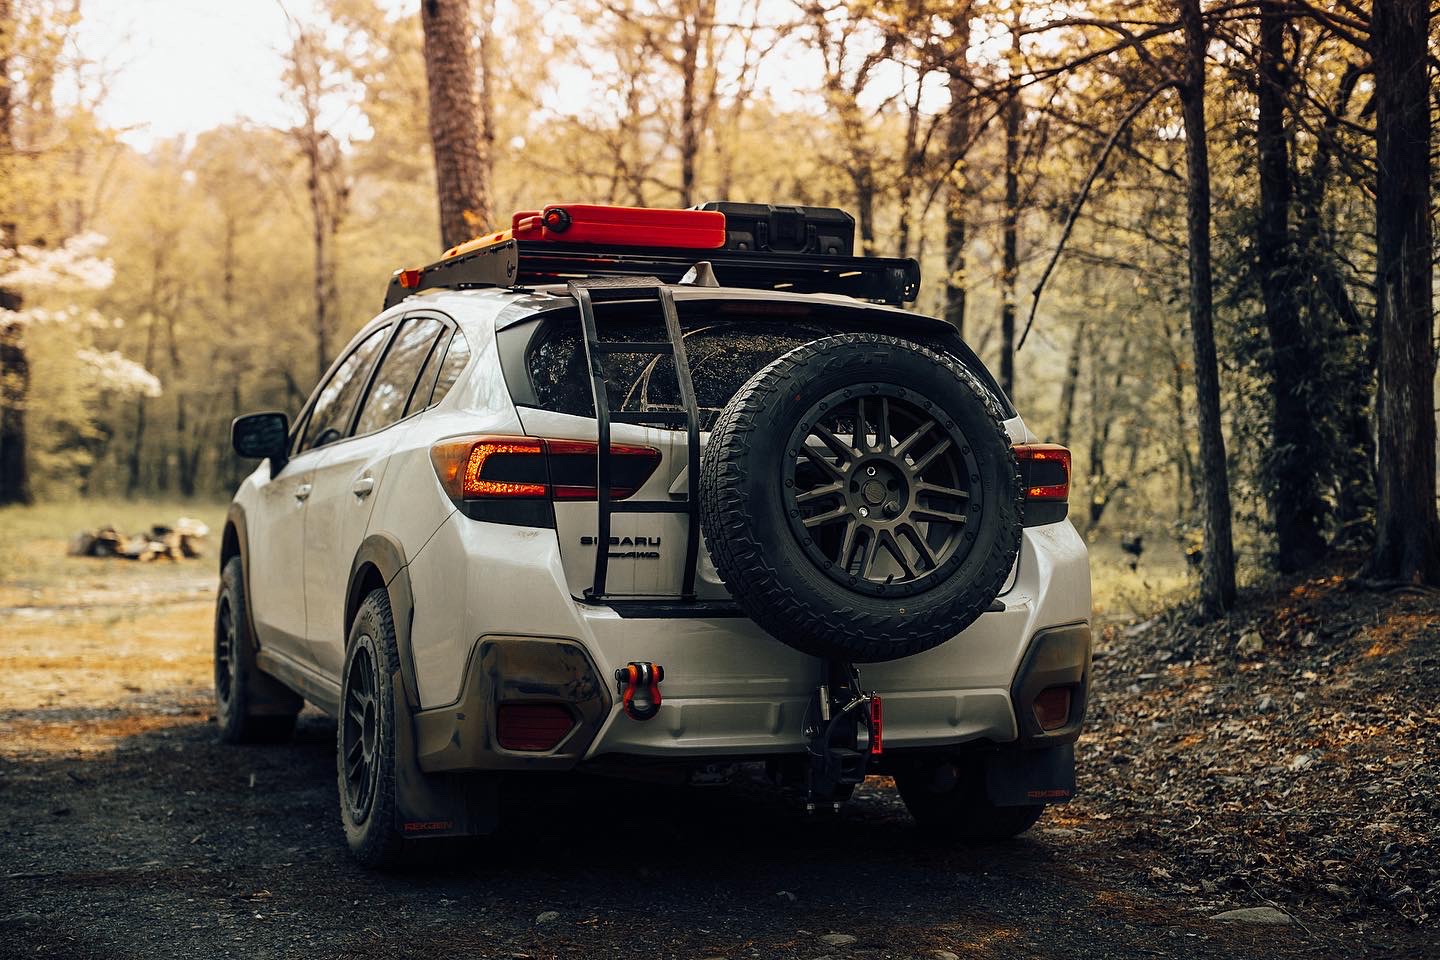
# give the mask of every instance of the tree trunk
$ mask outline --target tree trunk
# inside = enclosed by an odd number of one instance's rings
[[[1375,0],[1372,22],[1377,146],[1376,222],[1377,240],[1376,308],[1380,339],[1377,402],[1377,531],[1369,572],[1372,577],[1440,585],[1440,526],[1436,510],[1435,356],[1432,304],[1432,227],[1430,219],[1430,121],[1427,76],[1428,6],[1426,0]]]
[[[1098,343],[1091,343],[1091,386],[1090,392],[1091,432],[1089,449],[1090,461],[1090,494],[1088,531],[1096,528],[1116,494],[1128,486],[1128,475],[1112,481],[1107,470],[1108,445],[1115,419],[1117,398],[1122,396],[1128,370],[1129,354],[1133,340],[1127,338],[1122,340],[1112,383],[1102,402],[1099,371],[1103,347]]]
[[[1193,488],[1194,472],[1190,452],[1185,391],[1186,376],[1182,359],[1175,343],[1177,335],[1167,319],[1162,321],[1170,368],[1169,386],[1174,419],[1170,437],[1173,447],[1172,459],[1175,470],[1175,519],[1183,524],[1193,512],[1198,499]]]
[[[1325,508],[1318,491],[1323,457],[1315,413],[1309,407],[1307,385],[1315,375],[1308,330],[1301,321],[1289,221],[1291,186],[1285,117],[1290,78],[1284,58],[1284,31],[1287,17],[1276,0],[1265,0],[1260,11],[1257,141],[1260,207],[1256,235],[1259,280],[1270,347],[1268,370],[1272,403],[1272,442],[1269,448],[1267,493],[1275,526],[1278,567],[1287,572],[1303,569],[1318,559],[1326,547],[1321,531]]]
[[[475,29],[470,0],[421,0],[431,142],[436,171],[442,246],[448,249],[480,233],[494,221],[489,183],[483,179],[482,141],[479,102],[476,89],[476,59],[473,44]]]
[[[1071,438],[1076,392],[1081,368],[1083,347],[1087,324],[1085,318],[1081,317],[1077,322],[1067,361],[1066,372],[1062,383],[1059,404],[1059,423],[1056,440],[1062,445],[1069,446]]]
[[[1349,64],[1339,78],[1331,108],[1316,139],[1311,164],[1298,183],[1299,214],[1293,251],[1301,258],[1305,272],[1296,271],[1311,328],[1312,355],[1321,352],[1325,338],[1337,338],[1341,345],[1329,352],[1342,362],[1325,364],[1317,387],[1329,397],[1325,411],[1337,423],[1340,456],[1328,460],[1335,491],[1333,542],[1343,545],[1373,542],[1375,452],[1371,411],[1374,398],[1376,347],[1372,333],[1373,315],[1362,315],[1354,303],[1340,269],[1333,239],[1333,217],[1327,210],[1334,155],[1338,148],[1341,126],[1363,72],[1359,65]]]
[[[1208,35],[1198,0],[1177,0],[1185,41],[1185,58],[1179,90],[1182,107],[1187,167],[1187,190],[1189,313],[1194,360],[1203,503],[1204,553],[1201,571],[1200,606],[1204,616],[1217,616],[1233,606],[1235,595],[1234,561],[1227,465],[1221,422],[1219,376],[1213,327],[1210,220],[1210,177],[1205,112],[1205,76]]]
[[[19,323],[0,321],[0,505],[30,503],[31,498],[26,451],[27,438],[25,417],[30,377],[28,359],[24,350],[23,329]],[[20,296],[11,291],[0,289],[0,309],[15,310],[21,306]]]
[[[1007,396],[1014,398],[1015,379],[1014,354],[1016,306],[1016,289],[1018,273],[1019,175],[1019,140],[1023,106],[1018,89],[1014,89],[1004,107],[1004,205],[1002,227],[1000,386]],[[1012,82],[1018,81],[1020,69],[1019,22],[1011,26],[1010,78]]]
[[[329,277],[332,267],[329,260],[330,238],[324,195],[324,179],[318,138],[312,137],[307,153],[310,167],[309,183],[312,212],[312,236],[313,258],[312,283],[314,313],[313,324],[316,342],[316,380],[322,378],[330,360],[329,339]]]
[[[0,320],[0,505],[31,502],[31,494],[27,466],[25,413],[30,377],[28,359],[25,352],[22,326],[18,323]],[[0,0],[0,190],[8,190],[10,183],[10,164],[13,151],[9,58],[15,32],[15,24],[11,0]],[[23,299],[17,291],[0,288],[0,311],[19,311]],[[13,248],[17,241],[14,223],[0,223],[0,243]]]
[[[323,38],[313,32],[301,31],[295,36],[289,56],[287,77],[303,117],[303,123],[292,130],[291,134],[307,167],[306,185],[311,209],[313,266],[312,277],[316,373],[317,380],[322,376],[330,360],[331,306],[336,298],[331,253],[348,198],[348,189],[342,172],[343,154],[339,143],[321,124],[320,114],[324,88]]]
[[[697,111],[699,55],[702,33],[709,26],[701,22],[704,3],[688,4],[687,16],[682,24],[680,63],[682,93],[680,107],[680,174],[679,205],[683,208],[693,206],[700,132]]]
[[[918,79],[914,101],[907,103],[906,128],[901,152],[902,156],[900,176],[897,186],[897,227],[896,256],[903,258],[909,256],[912,230],[912,201],[914,189],[924,155],[924,145],[919,142],[920,102],[924,77],[922,73]]]
[[[855,192],[862,256],[874,256],[876,248],[875,213],[875,196],[876,192],[874,172],[869,159],[860,162],[859,166],[853,169],[851,175]]]
[[[143,461],[143,453],[147,420],[147,399],[143,392],[136,395],[136,424],[128,464],[126,491],[127,498],[135,496],[141,486]],[[154,367],[158,321],[153,311],[155,301],[151,299],[152,308],[147,325],[146,346],[144,357],[144,368],[151,371]],[[152,283],[152,293],[156,287]]]
[[[480,115],[481,147],[479,153],[481,164],[481,181],[493,195],[495,148],[497,136],[495,117],[494,22],[496,18],[495,0],[479,0],[478,19],[478,80],[477,89]]]
[[[953,51],[948,80],[950,103],[945,128],[946,161],[949,165],[946,190],[945,223],[945,254],[947,270],[945,290],[944,319],[952,325],[963,338],[965,322],[967,288],[966,273],[966,254],[969,196],[966,172],[966,156],[970,147],[972,93],[968,57],[971,26],[968,1],[961,12],[951,19]]]

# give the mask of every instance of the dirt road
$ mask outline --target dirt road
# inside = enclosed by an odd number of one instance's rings
[[[402,874],[370,874],[349,862],[337,822],[332,723],[307,711],[294,743],[279,747],[225,748],[215,742],[209,699],[209,624],[214,576],[210,563],[165,567],[48,558],[59,544],[35,542],[33,569],[8,578],[0,593],[0,956],[85,958],[168,957],[417,957],[524,958],[623,956],[695,958],[1129,957],[1424,956],[1430,947],[1426,931],[1371,923],[1340,923],[1290,908],[1291,922],[1273,926],[1211,920],[1221,910],[1266,904],[1230,894],[1184,896],[1154,881],[1145,849],[1115,842],[1085,798],[1049,816],[1026,839],[982,850],[938,849],[920,842],[888,785],[870,785],[840,819],[811,820],[747,785],[682,791],[559,777],[507,796],[507,839],[457,847],[447,863]]]

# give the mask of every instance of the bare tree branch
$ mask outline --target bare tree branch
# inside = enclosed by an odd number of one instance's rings
[[[1122,134],[1145,109],[1162,93],[1176,85],[1176,79],[1168,78],[1152,88],[1126,113],[1107,140],[1085,180],[1065,222],[1057,245],[1032,293],[1032,302],[1025,326],[1016,346],[1017,353],[1023,347],[1032,327],[1043,290],[1061,255],[1086,200],[1106,161]]]

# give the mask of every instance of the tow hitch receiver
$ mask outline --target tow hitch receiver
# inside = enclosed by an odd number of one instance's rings
[[[617,687],[625,714],[635,721],[648,721],[658,714],[662,701],[659,685],[664,680],[664,667],[658,664],[632,661],[615,672]]]
[[[858,669],[852,664],[832,660],[827,667],[828,680],[817,688],[804,728],[809,756],[806,774],[806,811],[814,813],[822,802],[837,811],[850,788],[864,781],[872,758],[881,754],[883,745],[881,699],[876,693],[862,691]]]

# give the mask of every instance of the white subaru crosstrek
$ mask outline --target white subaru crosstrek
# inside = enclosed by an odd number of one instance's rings
[[[866,775],[891,775],[919,826],[954,838],[1006,838],[1032,826],[1046,804],[1069,799],[1090,671],[1090,583],[1085,546],[1067,518],[1070,454],[1033,436],[981,363],[948,323],[899,309],[919,285],[915,261],[850,256],[846,214],[826,209],[717,204],[691,212],[559,205],[516,217],[512,229],[456,248],[434,264],[394,275],[384,310],[347,344],[293,422],[283,413],[249,414],[233,424],[235,450],[264,461],[238,488],[224,529],[215,637],[216,717],[226,742],[287,738],[304,700],[337,718],[338,805],[350,848],[363,863],[386,864],[431,838],[494,832],[504,780],[540,771],[644,772],[712,782],[744,764],[765,764],[776,785],[816,811],[837,808]]]

